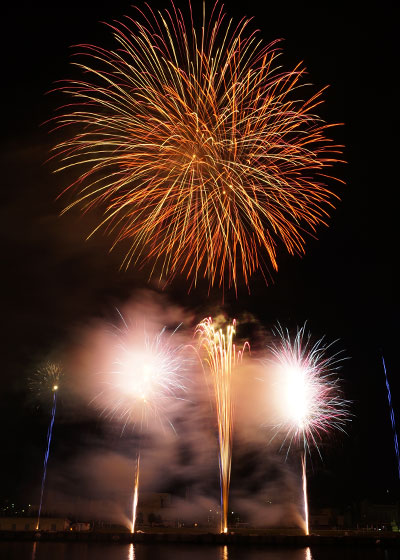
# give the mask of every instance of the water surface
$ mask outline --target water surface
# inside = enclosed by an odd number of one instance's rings
[[[330,546],[306,548],[286,548],[271,546],[260,547],[227,545],[221,546],[210,545],[160,544],[134,544],[94,543],[8,542],[0,542],[0,560],[7,560],[339,560],[400,560],[400,548],[362,547]]]

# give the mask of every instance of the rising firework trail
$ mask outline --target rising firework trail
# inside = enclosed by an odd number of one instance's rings
[[[75,172],[76,179],[64,190],[70,197],[63,212],[77,205],[84,213],[100,206],[102,218],[89,236],[100,230],[112,237],[112,248],[122,242],[126,252],[122,267],[149,265],[149,273],[168,282],[181,273],[195,286],[199,277],[206,277],[210,285],[235,286],[242,279],[247,286],[253,272],[278,268],[277,251],[281,244],[291,255],[304,253],[307,234],[315,235],[317,225],[326,224],[336,196],[326,185],[330,180],[329,169],[338,159],[343,147],[334,145],[326,135],[329,127],[314,112],[322,102],[323,90],[307,92],[306,71],[301,62],[290,71],[280,65],[278,40],[265,45],[247,18],[234,23],[216,2],[209,15],[203,5],[202,23],[198,26],[190,2],[187,16],[172,3],[170,8],[155,13],[150,6],[109,26],[117,46],[112,50],[87,44],[79,45],[75,65],[85,77],[63,82],[57,89],[69,98],[53,121],[54,128],[63,130],[66,138],[54,148],[59,171],[66,169]]]
[[[136,460],[135,472],[134,481],[134,488],[132,506],[132,525],[131,532],[134,533],[135,531],[135,527],[137,515],[137,510],[139,490],[139,484],[140,462],[140,450],[138,450]]]
[[[205,318],[197,327],[196,332],[199,337],[200,347],[204,350],[206,356],[204,360],[208,367],[214,392],[218,429],[219,453],[220,486],[221,492],[221,532],[227,533],[228,527],[228,504],[231,468],[232,448],[233,420],[232,374],[233,367],[241,360],[244,349],[248,346],[247,342],[241,351],[237,351],[233,340],[235,333],[236,321],[227,326],[225,332],[220,328],[216,328],[211,318]]]
[[[306,465],[306,457],[312,446],[319,450],[318,445],[324,435],[335,429],[344,430],[344,425],[349,419],[348,407],[350,403],[342,398],[339,386],[339,380],[336,374],[344,358],[340,357],[340,352],[330,356],[327,354],[333,343],[325,346],[323,338],[312,344],[311,339],[311,334],[306,334],[305,325],[297,330],[296,335],[293,340],[288,331],[283,329],[279,326],[276,333],[279,337],[279,342],[270,346],[273,356],[274,363],[279,369],[281,387],[280,396],[282,400],[282,422],[277,425],[276,429],[286,434],[282,446],[286,445],[288,454],[293,442],[299,445],[301,453],[302,483],[304,510],[304,523],[305,533],[309,535]]]
[[[185,390],[184,379],[182,374],[185,367],[185,360],[182,346],[174,345],[173,334],[168,335],[165,328],[154,335],[147,332],[144,324],[131,325],[120,315],[123,324],[122,328],[115,329],[116,343],[113,351],[115,356],[112,369],[103,375],[103,390],[91,401],[101,409],[102,416],[122,423],[122,432],[129,425],[139,429],[140,434],[153,421],[166,422],[174,429],[167,413],[166,407],[171,400],[180,398]],[[136,455],[131,514],[131,532],[135,531],[136,518],[139,492],[140,447]]]
[[[50,391],[52,394],[52,409],[50,422],[47,434],[47,442],[43,466],[43,471],[37,522],[36,529],[40,529],[40,521],[43,501],[44,489],[46,480],[49,455],[52,436],[57,406],[57,395],[59,387],[60,379],[62,375],[62,370],[59,364],[53,363],[47,363],[45,366],[37,370],[34,375],[30,380],[30,388],[38,395],[36,396],[45,397]]]
[[[399,449],[398,440],[395,421],[394,411],[393,411],[391,395],[390,386],[387,374],[386,366],[385,361],[382,354],[382,360],[388,397],[388,401],[391,421],[393,433],[395,451],[397,460],[399,477],[400,479],[400,456]]]

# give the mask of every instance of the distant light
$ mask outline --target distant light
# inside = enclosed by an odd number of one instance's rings
[[[54,385],[53,387],[53,391],[57,391],[58,389],[58,385]]]

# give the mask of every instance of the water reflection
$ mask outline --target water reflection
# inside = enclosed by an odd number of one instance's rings
[[[133,544],[131,544],[129,545],[128,554],[128,560],[135,560],[136,556],[135,555],[135,549]]]
[[[218,560],[314,560],[310,548],[288,549],[280,549],[265,547],[253,547],[250,552],[248,548],[223,545],[219,549]],[[196,552],[193,550],[192,560],[197,559]],[[207,558],[213,558],[209,551]],[[203,555],[199,556],[199,560],[203,560]]]
[[[0,560],[11,560],[189,560],[321,560],[389,560],[399,560],[399,552],[397,547],[387,548],[376,546],[360,546],[356,547],[342,546],[338,547],[322,546],[310,548],[294,548],[259,546],[240,546],[230,545],[210,546],[192,544],[156,543],[142,543],[130,544],[95,542],[97,543],[61,542],[10,542],[0,541]]]
[[[313,560],[312,557],[311,550],[308,546],[305,550],[305,560]]]

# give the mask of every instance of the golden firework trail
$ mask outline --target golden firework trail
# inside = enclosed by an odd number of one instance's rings
[[[281,243],[290,254],[304,254],[306,233],[314,235],[317,225],[327,223],[334,195],[325,185],[330,179],[328,171],[342,150],[325,136],[329,126],[314,113],[321,101],[324,89],[307,95],[302,62],[291,70],[284,70],[279,62],[280,51],[276,40],[266,45],[245,18],[236,23],[229,19],[217,1],[209,15],[203,5],[202,25],[196,26],[190,3],[187,17],[171,2],[171,9],[155,12],[148,6],[134,18],[128,16],[109,26],[117,46],[111,50],[87,44],[80,45],[75,64],[85,77],[63,82],[58,89],[71,99],[60,110],[53,121],[55,128],[64,130],[66,138],[54,147],[59,170],[70,169],[76,177],[65,190],[71,194],[71,201],[64,207],[64,212],[77,205],[84,212],[100,207],[101,218],[89,237],[100,229],[113,237],[112,248],[122,242],[126,252],[122,267],[150,265],[149,274],[169,283],[177,274],[183,274],[194,286],[200,277],[207,277],[209,284],[236,288],[240,278],[248,285],[252,273],[278,268],[277,251]]]
[[[221,533],[227,533],[228,527],[228,504],[231,468],[232,448],[233,418],[232,377],[232,371],[235,365],[242,359],[243,350],[248,346],[247,342],[241,351],[237,351],[233,340],[235,333],[236,321],[227,326],[225,332],[221,328],[217,329],[211,318],[207,318],[198,324],[196,331],[199,337],[200,347],[205,350],[206,356],[204,360],[208,367],[211,377],[216,407],[218,430],[220,483],[221,491]]]
[[[135,527],[137,515],[137,510],[139,491],[139,480],[140,458],[140,451],[138,451],[136,459],[136,464],[134,482],[134,489],[132,505],[132,522],[131,533],[135,533]]]

